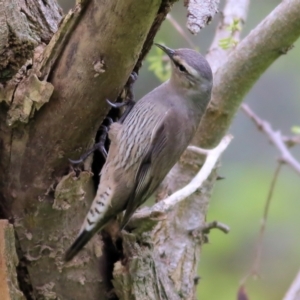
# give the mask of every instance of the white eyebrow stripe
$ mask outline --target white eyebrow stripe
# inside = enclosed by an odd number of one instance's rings
[[[179,64],[185,67],[188,73],[193,76],[197,78],[199,78],[199,74],[198,73],[194,68],[189,65],[183,60],[178,56],[174,55],[173,58],[174,61]]]

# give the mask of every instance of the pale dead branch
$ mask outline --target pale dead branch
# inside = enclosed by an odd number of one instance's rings
[[[185,199],[194,193],[200,188],[203,183],[209,176],[216,165],[217,162],[221,155],[228,146],[231,141],[233,137],[230,135],[226,135],[221,141],[218,146],[212,149],[208,150],[193,146],[189,146],[187,149],[201,155],[207,155],[206,159],[202,167],[192,180],[184,187],[163,200],[157,203],[149,209],[144,209],[138,212],[134,216],[134,218],[144,218],[148,215],[160,213],[160,214],[164,214],[177,204]]]
[[[299,300],[300,298],[300,271],[299,271],[290,287],[283,299],[284,300]]]

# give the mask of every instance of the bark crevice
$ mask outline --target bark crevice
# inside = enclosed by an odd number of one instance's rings
[[[52,38],[46,47],[41,45],[36,49],[31,68],[27,69],[25,62],[24,72],[17,75],[1,87],[1,99],[14,99],[5,102],[10,106],[10,113],[16,113],[12,123],[7,124],[7,111],[1,111],[0,125],[1,153],[1,165],[3,171],[0,175],[0,191],[9,206],[15,229],[19,239],[21,251],[26,259],[25,263],[30,276],[33,289],[33,298],[56,296],[61,299],[84,298],[94,299],[105,290],[103,280],[99,277],[98,260],[102,242],[95,238],[77,258],[69,264],[64,264],[62,260],[64,252],[76,235],[95,192],[89,170],[92,163],[88,161],[83,171],[76,175],[66,174],[69,164],[67,158],[79,157],[93,143],[98,129],[109,111],[105,99],[114,100],[122,89],[139,58],[145,43],[144,56],[150,48],[154,36],[165,16],[173,1],[145,0],[138,2],[131,0],[117,2],[89,0],[79,3],[63,20],[59,30]],[[53,86],[55,91],[46,97],[41,92],[38,98],[50,100],[36,110],[31,92],[30,79],[34,87]],[[58,27],[59,19],[52,16],[53,24],[46,24],[42,21],[45,10],[44,4],[32,0],[26,3],[44,6],[39,8],[42,13],[39,19],[41,23],[40,32]],[[100,59],[105,61],[105,72],[99,72],[93,63]],[[44,36],[37,41],[34,47],[42,41],[48,41],[48,37]],[[36,19],[27,17],[27,22]],[[55,193],[48,193],[53,188]]]

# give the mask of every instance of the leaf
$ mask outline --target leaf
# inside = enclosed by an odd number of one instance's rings
[[[238,19],[234,19],[232,23],[233,24],[230,24],[227,28],[227,30],[231,33],[238,32],[236,31],[241,31],[241,28],[239,24],[240,24],[240,20]]]
[[[295,134],[300,134],[300,126],[293,126],[291,129],[291,131]]]
[[[171,70],[169,60],[164,59],[165,55],[165,53],[158,48],[157,48],[155,52],[155,54],[153,54],[146,59],[149,64],[148,69],[148,70],[152,71],[157,78],[161,81],[165,81],[169,78],[171,74]]]

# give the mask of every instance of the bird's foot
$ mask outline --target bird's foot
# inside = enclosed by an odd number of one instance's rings
[[[117,108],[118,109],[123,107],[127,105],[127,104],[126,100],[125,102],[118,102],[114,103],[107,99],[106,100],[106,101],[109,105],[110,106],[113,108]]]
[[[123,123],[123,122],[128,115],[131,110],[135,104],[134,97],[133,89],[133,85],[137,79],[137,77],[138,77],[136,72],[132,72],[128,80],[127,84],[128,88],[127,89],[125,101],[120,103],[113,103],[107,99],[106,100],[109,105],[114,108],[118,108],[119,109],[126,106],[126,108],[122,115],[118,121],[118,123]]]
[[[109,127],[113,121],[112,120],[111,118],[107,118],[109,122],[109,125],[107,126],[101,125],[100,129],[103,131],[99,139],[99,142],[94,144],[93,147],[83,154],[82,154],[78,160],[73,160],[69,159],[70,163],[74,164],[74,165],[78,164],[83,163],[86,158],[87,160],[87,157],[97,150],[101,152],[104,158],[106,159],[108,154],[105,148],[105,144],[108,133]]]
[[[106,99],[106,101],[111,107],[119,109],[125,106],[126,106],[126,108],[118,121],[118,123],[123,123],[123,122],[135,104],[134,100],[128,99],[123,102],[120,102],[114,103]]]

